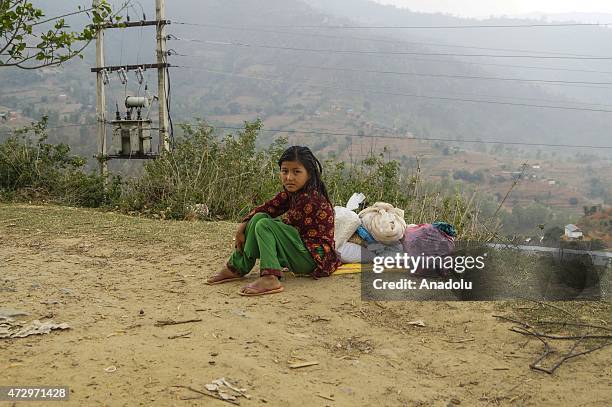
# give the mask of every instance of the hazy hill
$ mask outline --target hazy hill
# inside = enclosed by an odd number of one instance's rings
[[[561,13],[552,13],[536,12],[515,16],[516,18],[533,19],[540,19],[546,21],[570,21],[586,23],[597,23],[606,24],[612,22],[612,13],[595,13],[583,12]]]
[[[608,107],[572,103],[610,103],[610,89],[546,86],[505,81],[459,79],[366,72],[362,70],[441,75],[524,77],[567,80],[612,81],[612,75],[510,68],[496,65],[551,66],[612,71],[611,63],[599,61],[549,61],[470,58],[466,65],[461,58],[375,54],[379,52],[459,53],[492,53],[496,51],[442,47],[431,43],[439,43],[478,47],[544,50],[549,52],[612,55],[612,31],[592,28],[534,30],[418,30],[303,30],[292,28],[298,25],[374,24],[381,25],[469,25],[475,21],[438,14],[414,13],[361,0],[303,1],[259,0],[250,1],[228,0],[183,0],[168,4],[168,18],[174,20],[168,31],[183,40],[169,41],[169,47],[182,56],[171,56],[170,61],[185,68],[172,68],[173,117],[179,121],[201,117],[229,124],[261,116],[268,127],[347,130],[376,134],[376,127],[394,127],[399,134],[412,133],[417,136],[468,139],[606,144],[612,123],[612,114],[475,103],[448,99],[471,99],[523,104],[570,106],[612,110]],[[107,38],[107,64],[117,64],[153,61],[154,34],[152,28],[109,32]],[[90,107],[94,94],[93,77],[88,68],[93,62],[91,46],[84,62],[69,63],[61,72],[51,74],[54,79],[75,89],[72,96]],[[318,52],[222,45],[227,42],[278,47],[357,51],[361,53]],[[114,76],[108,90],[109,108],[121,100],[126,92]],[[19,81],[24,71],[0,72],[0,80],[19,88],[27,86]],[[51,14],[75,8],[69,4],[39,0]],[[483,23],[523,23],[528,20],[491,20]],[[133,20],[142,13],[138,6],[129,10]],[[130,76],[128,92],[136,92],[138,86]],[[149,72],[151,92],[155,92],[154,72]],[[155,16],[151,5],[144,5],[148,18]],[[180,22],[201,24],[206,26],[181,25]],[[41,82],[50,80],[42,75]]]

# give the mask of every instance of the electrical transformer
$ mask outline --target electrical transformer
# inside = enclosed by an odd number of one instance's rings
[[[122,119],[112,121],[113,130],[112,145],[112,154],[123,156],[140,155],[151,154],[151,120],[138,120]]]
[[[111,123],[113,128],[112,145],[112,154],[120,156],[139,156],[151,154],[152,151],[151,146],[151,127],[152,121],[149,119],[142,119],[141,113],[141,109],[149,106],[149,100],[145,97],[128,96],[125,101],[125,105],[127,109],[126,117],[122,118],[117,109],[116,118]],[[136,119],[131,118],[136,108]]]

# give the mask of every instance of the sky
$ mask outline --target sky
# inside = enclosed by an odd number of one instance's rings
[[[587,13],[612,13],[612,0],[606,0],[374,0],[380,3],[409,8],[414,11],[433,12],[440,12],[467,17],[487,17],[491,15],[522,15],[536,12],[553,13],[570,13],[574,12]]]

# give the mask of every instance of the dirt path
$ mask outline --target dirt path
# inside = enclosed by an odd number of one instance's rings
[[[248,299],[237,295],[241,281],[210,287],[203,283],[205,277],[223,264],[231,249],[229,245],[234,225],[224,222],[163,222],[72,208],[0,205],[0,306],[29,312],[24,321],[36,319],[68,323],[72,329],[19,339],[0,339],[0,385],[62,385],[71,387],[70,401],[60,405],[101,405],[226,406],[231,405],[178,386],[189,386],[199,390],[221,376],[246,389],[251,399],[239,398],[242,406],[446,406],[450,405],[577,406],[607,406],[612,404],[612,351],[610,347],[565,363],[554,375],[531,371],[527,365],[543,350],[540,342],[509,331],[510,324],[496,320],[491,314],[510,313],[517,304],[484,302],[396,302],[376,303],[360,301],[359,275],[346,275],[317,280],[287,277],[283,294]],[[607,303],[577,304],[575,309],[600,324],[610,309]],[[198,322],[158,327],[157,320],[202,319]],[[291,370],[289,363],[317,361],[316,365]],[[426,327],[410,325],[408,321],[423,320]],[[169,338],[189,332],[185,337]]]

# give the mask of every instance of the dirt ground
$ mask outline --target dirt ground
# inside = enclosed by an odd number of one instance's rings
[[[227,406],[232,405],[187,388],[205,392],[205,385],[222,377],[244,389],[251,398],[238,397],[242,406],[489,406],[612,406],[612,346],[566,361],[552,376],[529,368],[544,347],[538,339],[509,331],[513,324],[496,319],[492,315],[516,315],[521,309],[547,313],[548,319],[564,317],[554,308],[532,303],[496,302],[361,302],[359,274],[334,276],[316,281],[288,276],[282,294],[250,298],[236,294],[244,281],[214,286],[204,285],[205,277],[220,268],[231,251],[231,238],[236,225],[225,222],[178,222],[130,217],[110,212],[48,206],[0,205],[0,307],[25,311],[24,323],[36,319],[69,324],[72,329],[18,339],[0,339],[0,386],[69,386],[71,399],[58,405],[161,406]],[[586,323],[610,325],[610,303],[556,303]],[[157,320],[197,320],[201,321],[156,327]],[[555,341],[557,349],[567,351],[573,341]],[[311,366],[290,369],[290,363],[319,362]],[[422,319],[424,327],[408,323]]]

